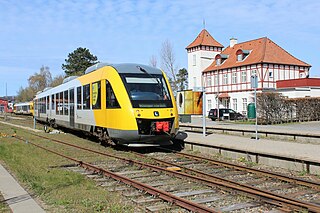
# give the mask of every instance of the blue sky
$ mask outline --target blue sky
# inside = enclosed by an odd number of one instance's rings
[[[312,65],[311,72],[311,77],[320,76],[320,1],[314,0],[306,0],[302,1],[294,0],[250,0],[246,1],[232,0],[215,1],[203,0],[199,1],[191,0],[137,0],[133,1],[127,0],[0,0],[0,96],[5,96],[5,86],[7,82],[8,95],[15,95],[21,86],[25,88],[28,84],[27,80],[29,76],[39,71],[42,65],[49,67],[53,76],[63,73],[61,66],[69,53],[80,47],[88,48],[102,62],[116,63],[127,62],[134,62],[148,64],[152,55],[157,56],[158,65],[161,66],[159,53],[163,42],[168,39],[173,46],[177,66],[187,68],[187,55],[185,47],[192,42],[203,28],[203,19],[206,23],[206,28],[215,39],[227,47],[232,36],[238,38],[238,43],[266,36],[296,57]]]

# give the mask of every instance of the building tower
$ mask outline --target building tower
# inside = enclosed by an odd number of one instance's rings
[[[188,56],[188,89],[192,90],[197,91],[201,90],[202,84],[202,71],[206,69],[210,65],[211,65],[216,55],[222,51],[223,45],[216,41],[209,33],[206,29],[203,29],[193,42],[186,47]]]

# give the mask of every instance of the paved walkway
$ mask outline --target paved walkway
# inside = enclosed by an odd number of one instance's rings
[[[304,144],[292,142],[279,141],[275,140],[263,139],[256,140],[249,137],[219,134],[212,134],[205,137],[201,134],[187,132],[188,136],[185,141],[190,142],[206,144],[210,144],[223,147],[244,150],[255,152],[284,156],[291,157],[297,157],[300,159],[315,161],[320,161],[320,145],[308,144]]]
[[[19,184],[8,172],[1,164],[0,167],[0,191],[13,213],[41,213],[45,212],[32,198]]]

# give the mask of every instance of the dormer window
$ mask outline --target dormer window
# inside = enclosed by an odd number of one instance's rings
[[[217,54],[215,58],[216,62],[216,66],[217,64],[218,66],[222,64],[223,64],[223,63],[228,57],[228,55],[222,54]]]
[[[245,60],[250,53],[250,50],[244,50],[240,49],[236,51],[237,59],[237,61],[241,61]]]

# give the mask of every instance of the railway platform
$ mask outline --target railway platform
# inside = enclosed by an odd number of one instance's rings
[[[19,184],[4,167],[0,164],[0,191],[3,196],[5,201],[9,206],[11,210],[11,212],[16,213],[43,213],[45,212],[35,200],[31,197],[29,193],[24,190]]]
[[[188,136],[185,140],[186,142],[186,147],[191,149],[209,153],[216,152],[224,156],[236,159],[243,158],[249,161],[260,163],[272,166],[277,166],[298,171],[306,170],[311,173],[320,174],[320,157],[319,152],[320,148],[320,139],[316,139],[319,143],[304,143],[300,142],[261,138],[257,140],[255,138],[248,135],[243,136],[215,133],[204,136],[198,133],[187,132]],[[299,127],[293,127],[288,126],[286,127],[281,127],[281,131],[299,132]],[[307,169],[305,164],[300,162],[304,161],[313,162],[316,164],[310,166],[309,164]],[[312,128],[308,129],[303,129],[302,131],[313,133]],[[201,125],[199,121],[195,122],[192,122],[193,125]],[[212,123],[206,126],[212,126],[217,124]],[[292,159],[287,162],[286,158]],[[300,163],[294,161],[296,158]],[[320,125],[319,121],[315,126]],[[255,128],[251,126],[245,128]],[[316,131],[315,134],[319,134]]]

